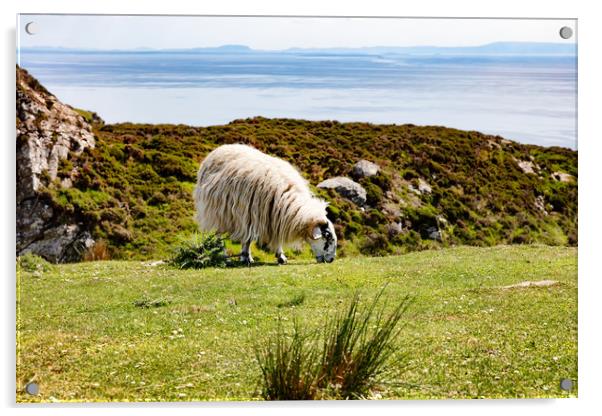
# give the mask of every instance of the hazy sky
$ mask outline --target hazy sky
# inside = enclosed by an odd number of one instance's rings
[[[218,46],[229,44],[247,45],[255,49],[284,49],[292,47],[340,47],[433,45],[438,46],[468,46],[500,41],[557,42],[573,43],[577,38],[576,34],[569,40],[563,40],[559,35],[560,26],[569,26],[576,32],[576,20],[517,20],[495,19],[436,19],[314,18],[255,18],[156,16],[83,16],[61,15],[21,15],[19,19],[18,36],[20,47],[49,46],[75,48],[111,49],[156,48],[184,48]],[[31,36],[25,32],[25,25],[34,21],[37,33]]]

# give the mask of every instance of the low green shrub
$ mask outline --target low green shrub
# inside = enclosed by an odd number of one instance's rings
[[[369,183],[364,184],[364,188],[366,191],[366,203],[370,206],[378,206],[383,199],[384,195],[383,189],[377,185],[373,183],[367,182]]]
[[[344,229],[344,234],[345,238],[349,240],[350,239],[355,235],[357,235],[362,228],[361,225],[358,224],[354,222],[349,222],[345,228]]]
[[[341,210],[337,207],[331,204],[327,206],[327,216],[331,221],[335,222],[341,215]]]
[[[363,237],[360,242],[359,247],[360,252],[365,255],[376,256],[383,256],[392,253],[392,248],[386,236],[382,233],[370,233]]]
[[[52,270],[53,265],[42,257],[31,253],[27,253],[17,257],[17,270],[21,270],[29,272],[46,272]]]
[[[168,263],[173,266],[183,269],[199,269],[209,267],[224,267],[228,266],[227,257],[225,254],[225,246],[224,239],[214,233],[196,233],[187,240],[183,241],[176,247],[174,255],[169,259]]]

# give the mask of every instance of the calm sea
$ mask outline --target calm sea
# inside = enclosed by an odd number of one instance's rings
[[[577,80],[575,58],[559,56],[422,56],[275,52],[223,53],[193,52],[97,52],[21,51],[19,59],[20,65],[28,70],[61,100],[75,107],[93,110],[108,122],[181,123],[200,126],[225,124],[235,119],[257,116],[399,124],[439,125],[494,134],[525,143],[576,148],[576,118]]]

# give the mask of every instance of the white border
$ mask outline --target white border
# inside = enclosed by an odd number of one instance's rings
[[[3,39],[2,80],[3,98],[0,102],[2,119],[1,162],[3,191],[10,201],[2,207],[3,237],[2,263],[4,272],[2,335],[2,369],[0,379],[2,402],[7,414],[79,415],[83,412],[91,415],[104,414],[105,405],[31,407],[14,405],[14,342],[15,338],[14,233],[15,222],[14,205],[14,102],[15,25],[17,13],[189,14],[262,15],[430,16],[437,17],[524,17],[579,18],[579,40],[579,262],[579,399],[551,400],[439,401],[324,403],[277,403],[161,405],[111,405],[118,413],[159,415],[171,410],[181,415],[196,414],[224,414],[243,413],[253,415],[327,413],[342,411],[346,413],[361,414],[371,411],[388,414],[420,413],[455,415],[524,413],[553,415],[558,414],[590,414],[601,408],[599,391],[602,386],[600,319],[602,313],[598,297],[602,293],[596,258],[601,251],[595,238],[600,235],[599,184],[600,171],[602,118],[600,101],[602,68],[599,50],[602,37],[602,16],[596,9],[594,1],[541,1],[507,0],[495,2],[465,0],[441,1],[432,0],[388,2],[384,0],[357,1],[345,0],[299,0],[292,2],[273,0],[222,0],[214,2],[197,2],[181,0],[107,0],[94,2],[78,0],[23,0],[0,3]]]

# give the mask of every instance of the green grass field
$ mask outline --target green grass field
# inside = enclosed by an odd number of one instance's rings
[[[411,253],[403,256],[372,258],[362,257],[338,259],[329,265],[306,260],[292,260],[285,267],[266,264],[245,268],[180,271],[166,265],[152,266],[149,262],[105,261],[53,266],[45,270],[18,270],[18,293],[17,402],[76,401],[149,401],[260,400],[259,373],[253,346],[267,340],[276,330],[279,320],[288,328],[296,317],[306,328],[320,328],[333,312],[346,305],[357,290],[367,303],[386,284],[385,298],[391,303],[408,294],[415,298],[407,314],[406,325],[397,343],[401,355],[389,363],[390,373],[382,379],[372,396],[383,399],[576,397],[576,386],[569,394],[558,387],[562,378],[577,380],[577,248],[537,246],[500,246],[491,248],[464,247]],[[559,282],[554,286],[506,289],[501,287],[517,283],[552,279]],[[22,392],[26,382],[37,381],[41,393],[34,397]]]

